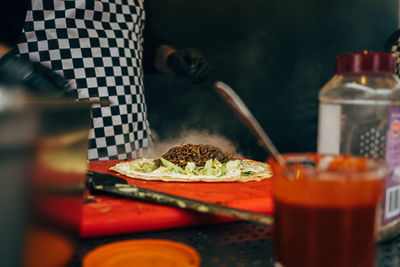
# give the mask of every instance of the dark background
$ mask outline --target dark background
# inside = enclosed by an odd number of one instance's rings
[[[248,1],[232,0],[149,0],[152,10],[152,22],[156,30],[177,48],[196,47],[207,59],[213,69],[212,78],[207,82],[199,85],[193,84],[187,79],[171,75],[149,74],[145,76],[146,90],[150,123],[157,142],[176,137],[186,130],[192,129],[204,131],[225,137],[235,145],[240,153],[247,157],[263,161],[268,155],[257,143],[256,139],[212,89],[215,80],[220,80],[231,86],[241,97],[258,120],[280,152],[316,151],[318,104],[318,91],[333,75],[335,55],[340,53],[367,50],[380,51],[384,50],[384,42],[397,28],[398,4],[396,0],[285,0],[252,0]]]

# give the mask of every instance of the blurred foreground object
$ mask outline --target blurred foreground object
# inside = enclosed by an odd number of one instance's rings
[[[70,97],[76,99],[77,97],[77,91],[70,87],[69,83],[65,78],[48,68],[37,62],[33,62],[13,55],[9,53],[0,58],[0,83],[4,85],[13,85],[18,84],[26,90],[36,95],[42,95],[48,97]]]
[[[139,239],[137,240],[130,240],[111,243],[98,247],[86,255],[82,263],[83,267],[128,267],[132,266],[149,267],[174,266],[179,267],[199,267],[201,259],[199,253],[192,247],[186,244],[180,242],[158,239]]]
[[[392,236],[396,233],[400,233],[400,201],[399,197],[400,191],[400,81],[394,72],[395,64],[393,55],[389,53],[363,51],[365,52],[347,53],[336,56],[335,74],[332,78],[321,90],[319,96],[320,103],[319,112],[318,147],[318,153],[337,154],[351,154],[386,160],[389,170],[385,182],[385,193],[383,199],[382,230],[380,234],[382,239]]]
[[[376,237],[377,223],[377,213],[383,189],[385,175],[387,170],[384,161],[363,157],[344,155],[330,155],[304,153],[283,155],[288,164],[284,166],[280,165],[275,161],[270,161],[274,174],[273,184],[274,190],[274,236],[276,259],[279,263],[274,266],[297,267],[352,267],[356,266],[371,267],[375,266]]]
[[[0,171],[2,175],[1,184],[2,191],[0,199],[0,225],[3,230],[1,241],[0,266],[49,266],[48,262],[40,260],[51,254],[52,262],[61,262],[53,266],[64,266],[75,245],[75,240],[78,236],[78,230],[87,160],[87,139],[90,122],[90,103],[76,102],[66,98],[57,98],[47,94],[34,94],[16,82],[0,85]],[[47,250],[37,250],[43,242],[47,244]],[[29,250],[33,248],[34,252]]]

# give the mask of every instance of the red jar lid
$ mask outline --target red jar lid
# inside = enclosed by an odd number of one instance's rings
[[[374,52],[365,51],[361,52],[356,52],[340,54],[336,56],[335,65],[335,74],[353,73],[374,72],[395,73],[395,61],[394,57],[391,53],[385,52]]]

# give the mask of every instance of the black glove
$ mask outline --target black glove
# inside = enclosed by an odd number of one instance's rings
[[[62,97],[77,98],[77,92],[71,88],[67,80],[55,72],[39,63],[34,62],[20,58],[11,54],[7,54],[0,58],[0,83],[11,85],[20,85],[33,94],[54,97]]]
[[[186,48],[188,49],[179,50],[174,52],[168,56],[167,60],[167,64],[170,69],[176,74],[184,76],[191,78],[193,83],[199,83],[204,81],[207,79],[210,72],[210,68],[208,64],[204,58],[197,49],[193,48]]]

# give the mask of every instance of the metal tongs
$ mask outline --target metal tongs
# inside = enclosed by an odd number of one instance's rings
[[[244,123],[251,131],[255,135],[259,142],[275,159],[281,166],[287,165],[285,160],[278,151],[258,122],[241,99],[233,90],[233,89],[226,84],[220,81],[217,81],[214,86],[215,90],[221,97],[237,114]]]

